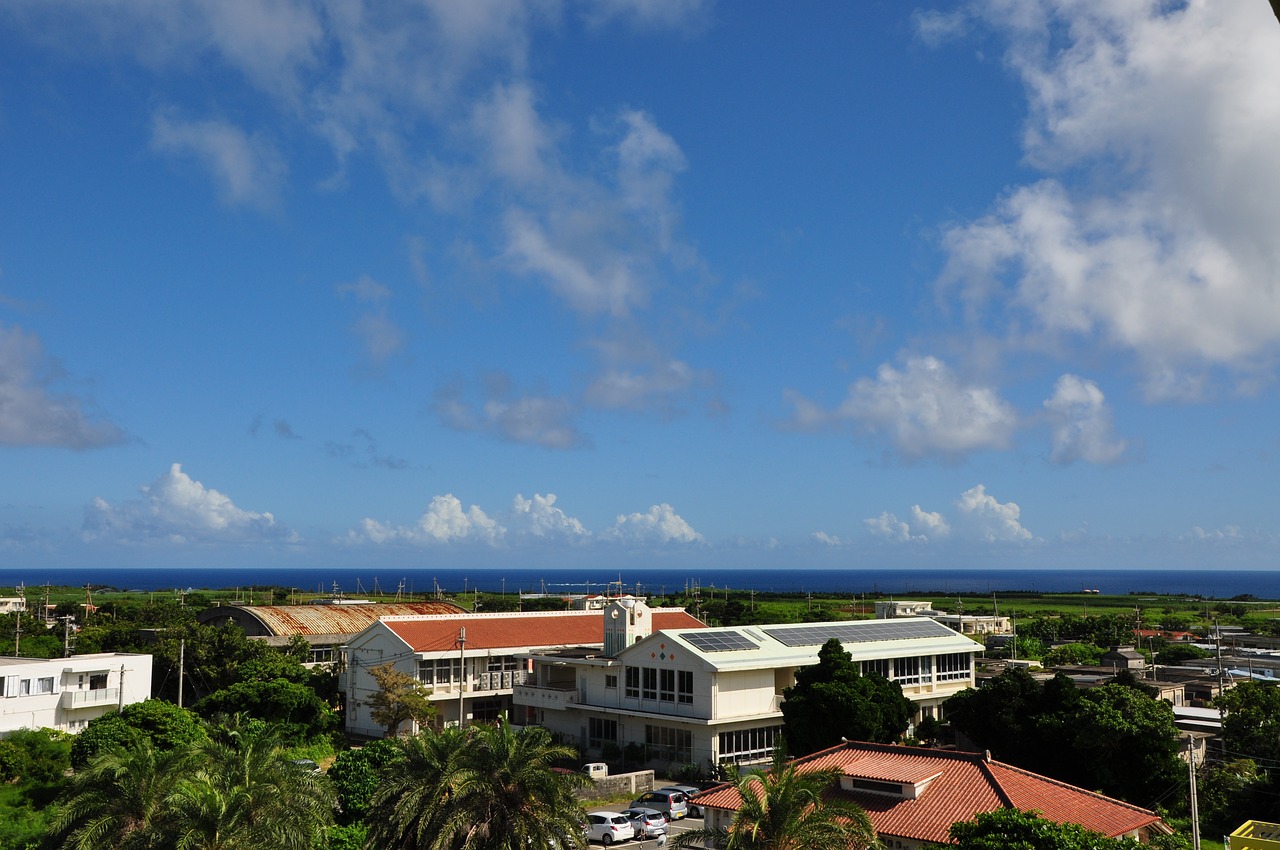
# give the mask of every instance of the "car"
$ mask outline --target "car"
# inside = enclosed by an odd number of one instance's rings
[[[624,810],[620,813],[630,820],[638,838],[651,838],[666,833],[668,828],[668,818],[661,812],[648,808],[632,808]]]
[[[634,837],[635,831],[631,821],[625,816],[618,812],[601,810],[588,813],[587,836],[588,841],[597,841],[607,846],[616,842],[627,841]]]
[[[646,791],[629,804],[629,808],[650,808],[667,814],[671,820],[678,820],[686,816],[688,812],[685,795],[680,791],[668,789]]]
[[[691,798],[695,795],[701,792],[702,789],[688,785],[670,785],[658,790],[674,790],[682,792],[685,796],[688,810],[688,816],[698,818],[702,817],[702,809],[691,802]]]

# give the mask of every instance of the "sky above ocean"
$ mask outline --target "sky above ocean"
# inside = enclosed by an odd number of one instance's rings
[[[0,567],[594,568],[1079,568],[1260,569],[1279,563],[1277,354],[1280,350],[1280,25],[1266,3],[1068,2],[845,3],[434,0],[108,3],[14,0],[0,4]]]

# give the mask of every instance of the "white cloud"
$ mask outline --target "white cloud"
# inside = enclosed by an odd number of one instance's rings
[[[121,443],[125,437],[121,430],[109,421],[87,415],[83,400],[53,392],[53,383],[61,376],[58,367],[47,358],[37,337],[17,327],[0,325],[0,445],[57,447],[80,450]]]
[[[368,308],[354,319],[353,331],[362,344],[366,358],[375,365],[381,365],[404,347],[404,334],[398,324],[388,316],[388,304],[392,296],[391,290],[371,277],[364,275],[354,282],[338,284],[336,291],[340,294],[349,295]]]
[[[986,493],[984,485],[979,484],[961,494],[957,504],[969,532],[987,542],[1028,541],[1033,539],[1033,534],[1020,524],[1020,507],[1014,502],[1001,503]]]
[[[506,528],[490,517],[477,505],[464,510],[460,501],[452,493],[434,496],[426,510],[413,526],[398,526],[368,518],[362,519],[357,528],[348,532],[346,542],[351,544],[370,543],[380,545],[400,543],[414,545],[481,543],[495,545],[503,541],[507,533]]]
[[[873,536],[896,542],[927,542],[945,537],[950,534],[950,526],[940,513],[924,511],[919,505],[913,505],[909,522],[901,520],[893,513],[885,512],[876,517],[865,519],[862,523]]]
[[[295,533],[276,522],[272,514],[249,511],[237,507],[228,496],[193,479],[182,471],[180,464],[174,463],[167,472],[151,484],[141,487],[142,499],[112,504],[99,496],[86,508],[83,535],[86,539],[125,543],[295,543],[298,539]]]
[[[941,12],[933,10],[916,10],[912,12],[911,21],[917,37],[925,44],[933,48],[961,38],[968,33],[970,23],[968,14],[963,10],[956,10],[948,12]]]
[[[1280,77],[1280,31],[1266,4],[1192,2],[1060,3],[1038,6],[981,0],[969,8],[1008,38],[1007,62],[1025,84],[1031,110],[1023,140],[1028,163],[1049,173],[1045,179],[1013,189],[982,219],[950,228],[944,240],[950,258],[942,281],[956,287],[975,311],[988,307],[1015,332],[1109,346],[1132,353],[1148,377],[1145,386],[1148,398],[1186,398],[1206,385],[1203,370],[1222,368],[1235,375],[1247,391],[1273,367],[1280,344],[1280,243],[1275,237],[1275,222],[1280,220],[1280,162],[1271,154],[1280,131],[1280,102],[1273,95],[1274,80]]]
[[[688,544],[705,542],[702,535],[695,531],[690,524],[677,514],[669,503],[661,503],[650,507],[647,512],[618,515],[615,524],[601,534],[602,538],[630,544]]]
[[[245,205],[263,209],[275,207],[287,168],[285,161],[272,144],[260,136],[250,135],[227,121],[219,120],[185,121],[168,112],[158,112],[153,118],[151,145],[156,151],[170,155],[194,157],[210,172],[222,201],[232,205]]]
[[[957,376],[941,361],[933,357],[910,357],[902,371],[886,363],[879,368],[875,379],[863,378],[852,384],[845,400],[834,411],[824,412],[816,405],[793,393],[787,394],[797,410],[791,424],[795,427],[813,428],[826,424],[853,423],[869,432],[887,434],[902,454],[910,459],[934,454],[954,458],[977,450],[1006,448],[1017,423],[1016,413],[992,388],[962,384]]]
[[[465,398],[465,388],[460,385],[447,386],[438,393],[433,409],[445,425],[456,430],[480,433],[511,442],[539,445],[551,449],[569,449],[585,447],[590,441],[573,424],[574,409],[565,398],[516,394],[505,376],[495,375],[490,378],[484,391],[485,397],[475,406]]]
[[[844,544],[840,537],[828,534],[822,531],[816,531],[811,534],[811,537],[818,542],[833,547],[837,547]]]
[[[1071,463],[1077,460],[1100,464],[1114,463],[1122,457],[1126,447],[1125,441],[1113,437],[1112,417],[1103,394],[1094,382],[1068,374],[1059,377],[1055,385],[1053,396],[1043,403],[1050,416],[1053,432],[1052,460],[1057,463]]]
[[[706,23],[713,4],[712,0],[666,0],[662,3],[649,0],[590,0],[580,5],[582,14],[588,25],[597,27],[619,20],[640,29],[665,29],[672,28],[686,30],[697,29]]]
[[[589,538],[591,534],[579,520],[569,516],[554,504],[557,498],[555,494],[542,495],[535,493],[531,499],[525,499],[522,494],[517,494],[513,501],[513,527],[535,537],[576,541]]]

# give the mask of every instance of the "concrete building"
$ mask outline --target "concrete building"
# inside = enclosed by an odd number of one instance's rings
[[[367,700],[377,689],[369,669],[389,662],[431,689],[442,724],[494,719],[502,714],[513,716],[512,691],[525,683],[529,674],[529,661],[522,657],[539,650],[590,647],[583,651],[598,655],[605,643],[606,614],[598,609],[560,612],[523,612],[384,617],[349,640],[342,653],[346,664],[339,681],[346,698],[346,730],[355,736],[382,737],[387,730],[372,720]],[[682,609],[646,609],[658,628],[701,629],[705,626]]]
[[[22,728],[36,729],[47,728],[73,733],[79,732],[94,718],[151,697],[152,656],[146,654],[98,653],[53,659],[0,657],[0,736]]]
[[[27,609],[27,604],[24,597],[0,597],[0,614],[5,614],[25,612]]]
[[[308,664],[330,663],[338,660],[338,649],[352,637],[382,617],[394,616],[445,615],[466,614],[465,609],[451,603],[441,601],[398,603],[381,603],[362,600],[336,600],[332,602],[298,605],[227,605],[211,607],[197,615],[197,622],[217,626],[233,623],[241,628],[248,637],[260,639],[277,646],[287,646],[296,636],[306,640],[312,649]]]
[[[947,626],[957,632],[968,635],[1010,634],[1012,630],[1011,618],[991,615],[966,615],[961,612],[955,614],[933,609],[931,603],[923,601],[893,600],[877,600],[875,604],[875,615],[877,619],[886,619],[920,617],[926,617]]]
[[[666,768],[687,764],[703,766],[766,760],[782,728],[782,691],[794,683],[796,670],[817,663],[819,649],[830,637],[838,638],[865,672],[877,672],[898,683],[919,709],[919,716],[938,716],[943,701],[974,683],[974,654],[982,650],[975,642],[928,618],[750,626],[708,629],[668,628],[638,600],[614,600],[604,611],[604,644],[601,651],[588,648],[530,653],[531,675],[514,690],[515,722],[541,725],[594,755],[634,745],[645,746],[651,766]]]

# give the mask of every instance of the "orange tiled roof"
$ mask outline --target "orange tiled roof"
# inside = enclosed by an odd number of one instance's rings
[[[835,769],[849,776],[915,784],[936,775],[916,800],[865,792],[836,792],[865,809],[878,835],[949,844],[948,829],[953,823],[969,820],[980,813],[1007,808],[1039,811],[1045,818],[1058,822],[1074,822],[1111,837],[1150,827],[1167,832],[1156,813],[990,759],[981,754],[934,750],[894,745],[849,742],[802,759],[802,769]],[[741,800],[734,785],[720,785],[696,797],[702,807],[736,810]]]
[[[473,650],[603,645],[604,639],[604,622],[602,611],[569,611],[457,615],[383,620],[386,626],[409,645],[414,652],[451,651],[459,647],[460,628],[466,628],[466,649]],[[652,630],[704,628],[702,623],[682,609],[652,609]]]

